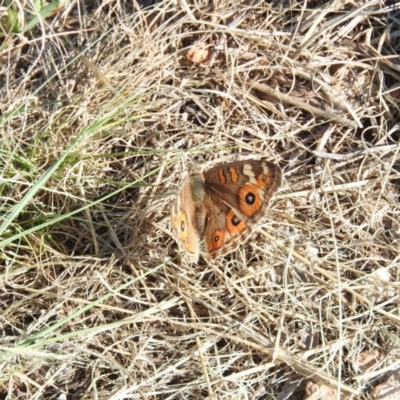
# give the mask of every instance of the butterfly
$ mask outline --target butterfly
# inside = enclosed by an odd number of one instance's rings
[[[199,167],[193,167],[183,182],[180,190],[171,208],[170,225],[173,235],[179,246],[180,250],[184,250],[191,261],[197,262],[200,254],[200,244],[204,239],[207,259],[212,259],[235,250],[238,246],[249,238],[256,223],[265,215],[270,199],[282,184],[282,171],[276,164],[263,160],[246,160],[219,164],[204,172],[200,172]]]

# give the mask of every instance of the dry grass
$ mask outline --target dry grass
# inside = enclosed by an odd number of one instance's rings
[[[3,32],[0,47],[1,114],[0,173],[1,206],[0,389],[2,399],[305,399],[318,389],[313,398],[372,399],[372,390],[400,368],[400,299],[399,294],[400,226],[399,90],[400,10],[387,1],[311,2],[215,1],[215,10],[209,1],[163,1],[147,9],[125,1],[50,3],[40,17],[31,4],[16,0],[0,8]],[[281,165],[286,181],[271,206],[270,216],[247,244],[221,260],[189,265],[177,255],[177,248],[168,231],[169,207],[190,160],[209,166],[220,161],[263,156]],[[211,65],[194,64],[185,57],[190,47],[202,41],[215,51]]]

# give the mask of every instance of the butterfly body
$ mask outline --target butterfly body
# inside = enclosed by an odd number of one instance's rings
[[[270,199],[281,185],[282,175],[280,168],[271,162],[260,160],[246,160],[217,165],[203,173],[196,169],[190,172],[184,180],[180,191],[172,207],[171,213],[170,224],[173,234],[181,250],[185,251],[191,260],[198,261],[201,243],[204,238],[207,258],[214,258],[234,250],[249,237],[255,225],[265,214]]]

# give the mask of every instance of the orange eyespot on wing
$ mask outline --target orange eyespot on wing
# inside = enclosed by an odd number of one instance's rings
[[[271,184],[271,174],[261,173],[256,177],[257,185],[258,186],[261,188],[265,189],[269,187]]]
[[[188,223],[186,215],[183,211],[176,219],[175,226],[176,233],[179,239],[180,244],[185,248],[185,250],[192,254],[196,252],[197,246],[196,248],[196,244],[190,236],[189,234],[188,227]]]
[[[175,224],[175,229],[178,236],[180,238],[183,240],[187,235],[187,221],[186,214],[182,212],[179,215],[176,219]]]
[[[257,185],[249,184],[245,184],[239,191],[239,209],[245,216],[250,217],[260,210],[263,206],[262,194],[260,196],[260,189]]]
[[[226,218],[226,225],[228,230],[231,234],[238,235],[245,230],[247,226],[246,225],[245,221],[241,220],[234,212],[233,210],[230,210],[227,215]]]
[[[226,232],[219,230],[215,230],[213,233],[211,240],[207,243],[207,248],[209,253],[213,253],[212,252],[217,250],[224,244]]]

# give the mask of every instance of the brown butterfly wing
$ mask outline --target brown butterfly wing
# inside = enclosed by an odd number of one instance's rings
[[[265,215],[268,204],[272,196],[281,185],[282,175],[280,168],[271,162],[254,160],[247,160],[218,165],[204,173],[205,189],[206,193],[205,204],[206,225],[204,235],[208,257],[213,258],[231,251],[248,238],[256,222]]]
[[[203,176],[199,173],[195,173],[186,177],[182,184],[181,189],[173,203],[170,215],[170,228],[179,246],[180,250],[184,250],[192,261],[198,262],[199,254],[199,245],[204,233],[205,213],[205,198],[206,196]]]

